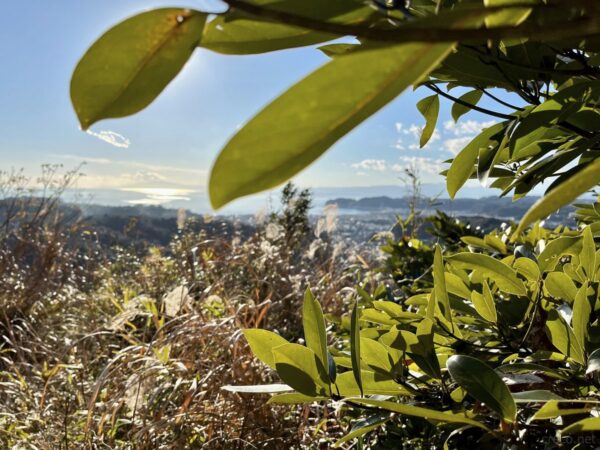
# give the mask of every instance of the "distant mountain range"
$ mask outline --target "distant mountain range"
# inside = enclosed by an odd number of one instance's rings
[[[511,198],[486,197],[482,198],[461,198],[453,200],[442,198],[434,200],[423,199],[419,201],[418,209],[422,211],[431,211],[440,210],[448,214],[458,216],[478,216],[489,217],[506,220],[518,220],[532,205],[539,197],[527,197],[515,202]],[[376,196],[357,199],[345,198],[337,198],[326,201],[326,205],[336,205],[341,212],[383,212],[388,211],[401,213],[409,209],[410,199],[406,197],[394,198],[386,196]],[[565,223],[571,223],[570,214],[575,211],[571,205],[559,210],[548,219],[550,223],[558,222]]]

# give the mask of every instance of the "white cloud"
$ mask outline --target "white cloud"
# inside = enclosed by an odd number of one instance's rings
[[[461,137],[448,139],[444,140],[443,145],[446,150],[456,156],[475,136],[464,136],[466,137]]]
[[[96,165],[104,165],[119,166],[131,168],[136,168],[144,170],[159,172],[163,171],[172,172],[184,173],[192,175],[196,175],[205,176],[209,172],[205,169],[190,169],[192,168],[164,165],[151,164],[130,160],[116,160],[105,158],[101,158],[87,157],[78,155],[66,154],[51,154],[50,156],[60,159],[81,162]]]
[[[411,150],[417,150],[421,149],[419,142],[423,128],[415,124],[410,124],[407,128],[402,122],[397,122],[395,125],[397,131],[400,136],[396,141],[395,148],[399,150],[404,150],[407,148]],[[435,142],[441,140],[441,135],[438,129],[436,128],[427,144],[422,148],[423,150],[430,149]],[[404,136],[408,137],[410,143],[406,145]]]
[[[408,146],[409,149],[414,150],[418,150],[420,149],[425,150],[430,149],[435,142],[440,140],[441,139],[441,135],[438,130],[436,127],[430,139],[425,146],[421,148],[419,144],[420,143],[413,143]],[[419,134],[419,138],[420,140],[420,136]]]
[[[443,160],[428,158],[426,157],[406,156],[398,158],[404,164],[394,164],[391,168],[392,171],[397,172],[402,172],[407,167],[416,167],[420,173],[427,175],[438,175],[443,169]]]
[[[444,129],[449,132],[456,136],[473,135],[480,133],[484,129],[493,125],[497,122],[493,120],[481,122],[474,120],[470,120],[462,121],[456,124],[453,120],[449,120],[444,123]]]
[[[104,130],[104,131],[95,132],[89,129],[86,132],[86,133],[112,145],[119,148],[128,148],[130,145],[130,140],[116,132]]]
[[[370,171],[383,172],[387,169],[387,165],[385,160],[367,159],[351,165],[354,169],[359,169],[362,171]]]

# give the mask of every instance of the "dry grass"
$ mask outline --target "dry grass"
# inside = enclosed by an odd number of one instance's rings
[[[3,312],[0,324],[0,447],[24,449],[163,449],[188,448],[229,449],[328,448],[342,430],[336,412],[325,406],[269,406],[265,396],[233,394],[220,389],[225,384],[247,385],[273,382],[272,373],[254,359],[239,329],[250,327],[268,327],[293,340],[301,337],[300,306],[304,289],[310,285],[330,312],[345,310],[343,291],[355,281],[356,267],[343,267],[344,249],[329,242],[325,232],[318,238],[310,235],[301,246],[289,246],[290,239],[278,229],[263,227],[247,241],[235,235],[213,240],[185,225],[168,250],[153,249],[141,256],[125,249],[111,249],[110,258],[104,256],[91,231],[60,207],[59,197],[75,178],[74,172],[59,178],[57,168],[48,168],[47,177],[42,183],[42,196],[33,197],[22,174],[3,175],[4,197],[11,200],[2,234],[0,306]]]

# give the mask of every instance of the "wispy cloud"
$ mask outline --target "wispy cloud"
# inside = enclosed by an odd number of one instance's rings
[[[353,168],[357,169],[356,176],[366,176],[388,172],[397,173],[402,172],[408,167],[416,167],[422,175],[426,175],[430,178],[439,174],[443,169],[443,160],[426,157],[409,156],[398,157],[399,163],[391,163],[385,160],[377,160],[371,159],[358,162],[351,165]]]
[[[130,160],[117,160],[105,158],[96,158],[70,154],[51,154],[52,157],[60,159],[81,162],[86,162],[91,164],[106,165],[116,165],[131,168],[136,168],[158,172],[165,171],[192,174],[204,176],[208,174],[207,169],[194,169],[177,166],[151,164]]]
[[[430,175],[438,175],[443,169],[443,160],[435,159],[424,157],[407,156],[399,158],[401,162],[400,164],[395,164],[390,167],[393,172],[402,172],[408,167],[416,167],[421,174]]]
[[[472,120],[460,121],[456,124],[453,120],[449,120],[444,123],[444,129],[449,132],[456,136],[475,135],[479,133],[484,129],[493,125],[497,122],[493,120],[480,122],[481,121]]]
[[[423,127],[413,124],[406,126],[400,122],[395,123],[396,130],[399,135],[395,144],[395,148],[399,150],[404,150],[407,148],[411,150],[428,150],[436,147],[435,143],[441,139],[441,134],[436,127],[431,137],[427,144],[422,148],[420,147],[419,142]]]
[[[472,140],[474,136],[464,136],[466,137],[461,137],[446,139],[443,144],[445,149],[452,154],[456,155]]]
[[[97,138],[115,147],[120,148],[129,148],[130,144],[130,140],[118,133],[111,131],[107,130],[96,132],[89,129],[85,131],[89,135]]]
[[[360,169],[361,172],[368,171],[382,172],[386,170],[386,160],[366,159],[365,160],[352,164],[351,167],[355,169]]]

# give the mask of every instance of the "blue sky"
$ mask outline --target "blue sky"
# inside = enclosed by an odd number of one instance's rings
[[[137,12],[174,3],[154,0],[19,0],[6,2],[0,17],[2,66],[0,70],[0,139],[1,169],[22,168],[34,176],[42,163],[62,163],[69,169],[86,160],[83,172],[87,175],[78,182],[81,188],[137,192],[141,189],[178,189],[184,197],[189,194],[203,195],[211,165],[219,150],[236,129],[288,86],[328,60],[314,47],[254,56],[226,56],[199,49],[182,72],[150,107],[134,116],[118,120],[102,121],[91,128],[96,136],[80,131],[69,98],[70,75],[78,60],[92,42],[111,25]],[[312,187],[354,187],[398,184],[399,171],[408,164],[416,162],[426,183],[441,183],[443,178],[435,174],[443,167],[442,162],[451,156],[491,118],[475,113],[468,113],[457,126],[450,122],[450,103],[443,100],[436,135],[426,149],[417,149],[418,127],[424,124],[415,107],[417,100],[431,93],[422,89],[405,93],[334,146],[329,152],[295,179],[300,185]],[[218,9],[217,2],[197,1],[176,2],[177,6]],[[116,132],[119,142],[129,142],[128,147],[118,147],[98,138]]]

